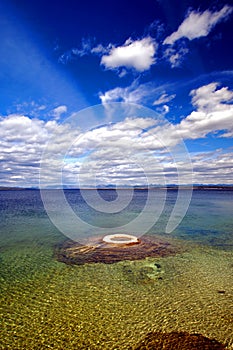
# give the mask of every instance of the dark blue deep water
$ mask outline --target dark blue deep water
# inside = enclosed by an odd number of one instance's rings
[[[226,249],[232,247],[233,225],[233,191],[229,190],[194,190],[192,196],[192,200],[185,216],[180,224],[171,234],[176,237],[201,243],[221,247]],[[45,210],[38,190],[22,190],[20,191],[0,191],[0,220],[1,224],[0,233],[0,240],[4,241],[10,237],[17,240],[26,237],[33,240],[33,237],[44,239],[50,235],[63,236],[55,226],[51,223]],[[100,227],[115,227],[126,224],[139,215],[145,204],[147,197],[147,190],[136,190],[132,199],[128,206],[118,213],[107,213],[99,212],[90,207],[84,200],[79,190],[65,190],[65,195],[71,207],[78,216],[85,222],[93,224]],[[177,190],[168,190],[166,196],[166,200],[164,208],[155,225],[148,232],[162,235],[165,234],[165,227],[175,203],[177,196]],[[99,190],[100,196],[111,205],[111,201],[117,197],[115,190]],[[50,190],[51,200],[57,191]],[[161,195],[161,190],[157,190],[158,203]]]

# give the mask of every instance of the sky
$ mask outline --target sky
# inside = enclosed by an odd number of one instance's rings
[[[37,187],[41,184],[46,187],[65,186],[69,187],[114,185],[119,186],[171,184],[233,184],[233,1],[158,0],[100,1],[52,0],[0,0],[0,170],[0,186]]]

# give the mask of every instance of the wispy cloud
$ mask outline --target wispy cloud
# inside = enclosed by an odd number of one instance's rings
[[[163,56],[164,59],[170,63],[171,68],[175,68],[181,66],[184,60],[186,55],[188,54],[189,50],[186,46],[185,48],[183,43],[178,46],[179,47],[173,48],[175,47],[169,47],[165,49]]]
[[[173,32],[172,34],[165,38],[163,44],[167,44],[172,45],[178,40],[182,38],[186,38],[191,40],[202,37],[207,36],[217,23],[221,21],[226,20],[233,10],[232,6],[225,5],[221,10],[213,12],[209,10],[203,12],[193,11],[189,11],[187,16],[178,28],[177,31]]]
[[[117,102],[133,103],[147,105],[156,106],[156,112],[162,115],[166,115],[170,110],[168,103],[172,101],[176,96],[176,94],[166,94],[166,88],[168,84],[157,86],[153,83],[139,84],[137,79],[129,86],[124,88],[120,87],[115,88],[107,91],[103,93],[99,92],[99,97],[102,103],[107,106],[108,103]],[[169,87],[171,90],[171,85]]]
[[[157,101],[154,105],[157,105],[171,101],[175,96],[174,94],[170,95],[170,96],[166,94],[165,89],[166,85],[162,86],[157,86],[152,83],[139,84],[137,78],[132,84],[124,88],[120,87],[115,88],[107,91],[103,93],[99,92],[99,97],[102,103],[118,102],[135,103],[141,103],[145,104],[147,103],[152,105]],[[160,104],[159,99],[161,99],[161,103]],[[162,100],[163,98],[164,102]]]
[[[33,101],[25,102],[27,101],[14,105],[13,104],[14,112],[15,110],[17,114],[30,114],[31,117],[40,117],[43,112],[44,115],[47,110],[47,106],[44,104],[40,104],[32,100]],[[9,114],[13,113],[11,112],[13,111],[8,111]]]
[[[89,39],[82,38],[81,48],[77,48],[75,47],[70,49],[66,51],[62,54],[59,57],[58,61],[63,64],[66,64],[71,61],[76,59],[78,57],[82,57],[91,53],[92,47],[92,41]]]
[[[174,99],[176,95],[175,94],[169,95],[168,94],[164,92],[160,97],[153,102],[153,104],[154,106],[164,104],[169,102]]]

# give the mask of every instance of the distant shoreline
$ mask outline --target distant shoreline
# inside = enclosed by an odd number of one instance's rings
[[[117,190],[127,190],[131,189],[138,190],[142,190],[147,191],[148,189],[161,190],[179,190],[177,189],[186,190],[190,189],[197,190],[222,190],[233,191],[233,184],[231,185],[192,185],[194,186],[188,185],[183,185],[177,186],[179,185],[155,186],[148,186],[150,187],[145,186],[125,187],[117,188]],[[61,188],[47,188],[43,190],[57,190],[59,189],[68,190],[113,190],[116,188],[113,186],[111,187],[102,187],[76,188],[69,187]],[[33,190],[37,191],[41,190],[39,188],[21,187],[8,187],[0,186],[0,191],[14,191]]]

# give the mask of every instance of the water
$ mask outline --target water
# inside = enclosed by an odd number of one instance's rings
[[[155,259],[150,258],[140,261],[125,261],[110,265],[102,264],[92,264],[80,266],[69,266],[59,262],[54,257],[54,246],[67,239],[50,221],[44,209],[39,190],[26,191],[0,191],[0,283],[1,296],[0,321],[0,349],[72,349],[128,349],[132,348],[151,331],[165,332],[184,331],[191,333],[198,333],[226,344],[228,349],[233,349],[233,305],[233,250],[233,192],[221,190],[195,190],[186,216],[173,233],[169,234],[163,232],[177,196],[176,190],[168,191],[166,203],[163,213],[156,224],[151,229],[149,233],[180,244],[185,250],[175,256]],[[129,222],[141,212],[146,199],[147,191],[136,191],[132,203],[119,215],[113,214],[103,215],[90,210],[82,199],[79,191],[67,190],[66,196],[71,206],[83,219],[93,224],[108,227]],[[113,190],[99,192],[103,198],[110,201],[117,195]],[[153,274],[142,275],[156,263],[162,267]]]

